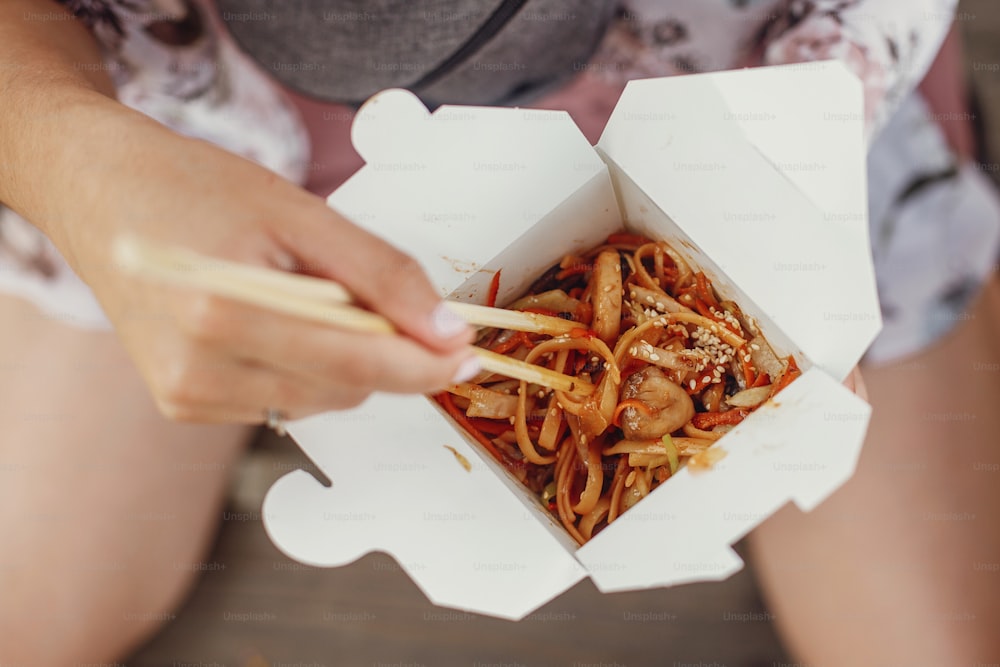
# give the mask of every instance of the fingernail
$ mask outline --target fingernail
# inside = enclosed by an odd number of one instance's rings
[[[468,330],[468,326],[464,319],[453,311],[442,301],[433,311],[431,317],[432,328],[436,334],[443,338],[451,338],[464,333]]]
[[[467,381],[476,376],[481,370],[481,366],[477,357],[473,356],[466,359],[461,363],[452,379],[452,383],[459,383]]]

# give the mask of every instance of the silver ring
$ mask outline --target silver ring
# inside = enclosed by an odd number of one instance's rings
[[[279,410],[272,408],[266,409],[266,423],[267,427],[273,430],[278,436],[284,436],[286,432],[283,414]]]

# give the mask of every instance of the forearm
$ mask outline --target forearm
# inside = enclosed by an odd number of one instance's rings
[[[85,204],[92,194],[95,172],[106,168],[123,139],[123,130],[137,123],[153,123],[114,100],[114,88],[104,69],[98,45],[86,28],[57,3],[46,0],[8,0],[0,4],[0,167],[0,201],[25,216],[55,241],[62,233],[62,224],[73,217],[74,207]]]

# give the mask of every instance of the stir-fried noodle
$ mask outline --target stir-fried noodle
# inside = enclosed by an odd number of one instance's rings
[[[495,329],[483,330],[476,345],[591,382],[597,389],[585,398],[487,373],[436,396],[448,413],[500,462],[539,497],[579,544],[585,542],[686,464],[696,464],[713,443],[800,374],[793,357],[778,359],[757,329],[733,302],[720,300],[706,276],[688,265],[667,243],[621,232],[582,256],[566,256],[508,308],[560,317],[580,323],[579,329],[558,337]],[[497,279],[489,292],[495,299]]]

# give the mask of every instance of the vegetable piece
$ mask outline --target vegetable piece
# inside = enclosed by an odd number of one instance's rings
[[[603,456],[623,454],[627,455],[634,453],[664,456],[664,451],[662,439],[637,441],[623,440],[602,451]],[[713,444],[713,440],[704,438],[682,437],[672,437],[671,439],[680,456],[688,456],[701,451]]]
[[[679,466],[679,454],[677,448],[669,434],[665,434],[662,438],[663,445],[667,451],[667,455],[670,467],[671,474],[675,474]]]
[[[612,343],[619,337],[622,302],[622,278],[620,256],[616,250],[605,250],[600,253],[596,260],[592,282],[593,288],[591,296],[594,311],[592,328],[600,339],[607,343]]]
[[[776,378],[780,376],[784,369],[784,363],[776,356],[768,343],[759,335],[749,341],[749,351],[752,360],[755,367],[768,375],[772,378]]]
[[[736,408],[723,412],[714,413],[704,412],[695,414],[690,421],[697,429],[708,429],[718,425],[728,424],[733,425],[740,423],[750,412],[746,409],[742,408]]]
[[[517,407],[517,396],[502,393],[483,388],[479,386],[465,383],[449,387],[449,392],[469,399],[469,406],[466,411],[466,416],[490,419],[508,419],[515,414]]]
[[[624,399],[639,399],[650,408],[651,414],[645,415],[634,409],[623,412],[621,427],[626,439],[656,439],[681,428],[692,419],[696,411],[690,396],[679,386],[666,377],[661,369],[651,366],[632,374],[625,383],[622,394]]]
[[[732,407],[743,408],[753,408],[764,402],[770,396],[771,388],[770,384],[759,387],[752,387],[741,391],[726,399],[726,403]]]
[[[491,280],[487,298],[487,306],[491,307],[495,307],[499,289],[499,283],[502,269],[496,271]]]
[[[547,505],[549,501],[555,498],[557,486],[555,481],[553,480],[546,485],[541,494],[541,498],[543,502]]]
[[[580,300],[571,297],[561,289],[554,289],[539,294],[529,295],[516,300],[506,308],[512,310],[527,311],[542,310],[557,314],[562,313],[569,313],[575,316],[580,312],[582,303]]]
[[[691,309],[685,306],[672,297],[667,294],[638,285],[630,285],[629,292],[629,296],[632,300],[644,309],[651,308],[661,312],[691,312]]]
[[[778,382],[773,385],[774,389],[772,396],[777,394],[786,387],[794,380],[801,375],[801,372],[792,356],[786,358],[787,367],[784,373],[778,381]]]
[[[717,446],[714,446],[691,457],[688,461],[688,468],[694,471],[704,470],[708,470],[727,455],[726,451]]]

